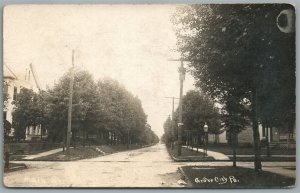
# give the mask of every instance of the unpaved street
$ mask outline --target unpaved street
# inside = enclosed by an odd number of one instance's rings
[[[184,187],[176,182],[182,177],[177,170],[178,166],[170,158],[163,144],[159,144],[151,147],[126,152],[122,152],[96,158],[71,162],[45,162],[29,161],[25,163],[30,168],[26,170],[5,174],[4,181],[5,185],[11,187],[28,187],[32,186],[37,187]]]
[[[164,144],[158,144],[154,146],[141,149],[117,153],[96,158],[70,162],[51,162],[25,161],[29,169],[4,174],[4,184],[9,187],[184,187],[184,185],[180,185],[177,181],[181,179],[181,175],[178,171],[178,167],[186,165],[201,166],[205,165],[210,166],[217,165],[228,166],[232,164],[231,162],[204,162],[200,163],[190,162],[175,162],[169,157]],[[291,167],[291,163],[278,163],[266,162],[262,164],[266,167],[263,169],[270,169],[273,167],[286,165]],[[237,166],[252,167],[253,163],[245,162],[240,162]]]

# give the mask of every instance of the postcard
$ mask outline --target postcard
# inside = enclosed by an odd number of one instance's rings
[[[294,188],[296,175],[296,132],[295,87],[296,83],[295,40],[295,7],[288,4],[94,4],[20,4],[5,6],[3,13],[3,120],[4,142],[3,184],[7,188],[193,188],[201,189],[240,188]]]

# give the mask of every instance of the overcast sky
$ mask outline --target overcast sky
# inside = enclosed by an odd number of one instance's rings
[[[117,80],[122,84],[132,93],[140,98],[145,112],[148,116],[148,122],[160,137],[163,133],[163,122],[171,112],[172,106],[171,100],[163,97],[179,97],[179,79],[178,70],[179,62],[169,61],[169,59],[179,58],[179,54],[173,51],[176,47],[176,39],[170,17],[175,10],[176,5],[55,5],[18,5],[6,7],[4,13],[4,62],[17,74],[24,74],[26,66],[30,63],[34,64],[42,88],[51,87],[71,66],[72,49],[75,49],[75,65],[77,69],[84,69],[90,72],[95,80],[105,77],[110,77]],[[184,93],[193,88],[193,78],[188,74],[184,83]]]

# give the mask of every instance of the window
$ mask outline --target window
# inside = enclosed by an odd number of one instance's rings
[[[13,100],[16,100],[17,96],[17,87],[14,87],[13,98]]]
[[[6,94],[8,93],[8,85],[5,83],[4,82],[3,89],[3,93]]]

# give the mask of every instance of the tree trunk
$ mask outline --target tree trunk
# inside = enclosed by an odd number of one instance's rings
[[[287,137],[287,150],[291,149],[290,148],[290,134],[288,130]]]
[[[43,137],[42,132],[43,131],[42,127],[43,129],[42,124],[40,124],[40,130],[41,134],[40,132],[40,138],[42,142],[42,135]]]
[[[114,142],[114,133],[111,133],[111,137],[110,144],[113,145],[115,144],[113,144]]]
[[[188,134],[187,141],[187,149],[190,149],[191,147],[191,141],[190,138],[191,140],[190,136],[191,138],[190,134]]]
[[[267,157],[270,157],[271,156],[270,151],[269,136],[269,127],[267,124],[266,129],[266,138],[267,142],[266,140],[267,152]]]
[[[63,136],[63,151],[65,151],[66,139],[66,133],[67,129],[68,128],[64,129]]]
[[[76,148],[76,136],[77,130],[74,129],[72,133],[73,147]]]
[[[113,145],[115,145],[116,139],[116,135],[117,134],[113,133],[112,144]]]
[[[237,140],[237,136],[235,131],[231,132],[232,134],[232,141],[233,155],[233,167],[236,167],[236,148],[237,142],[236,144]]]
[[[252,120],[254,145],[254,152],[255,156],[254,163],[255,171],[259,171],[262,169],[261,160],[261,156],[260,139],[259,130],[258,126],[257,111],[257,103],[256,99],[257,96],[256,89],[253,89],[252,94]]]
[[[199,141],[199,135],[197,135],[195,145],[196,143],[196,148],[198,153],[199,143],[199,142],[201,139],[201,137]]]
[[[195,137],[191,134],[191,152],[193,150],[194,146]],[[199,137],[197,134],[197,139]]]
[[[87,136],[86,128],[84,131],[84,145],[83,145],[85,148]]]
[[[129,134],[129,130],[127,130],[127,149],[129,149],[129,142],[130,138]]]
[[[203,144],[203,148],[204,156],[206,156],[205,152],[206,148],[206,144],[205,139],[206,141],[206,136],[204,132],[204,136],[203,134],[201,142]]]
[[[293,122],[290,122],[289,120],[288,125],[288,132],[287,136],[288,134],[287,139],[287,149],[289,150],[290,149],[291,139],[291,133],[293,133]]]
[[[270,142],[273,142],[273,127],[271,125],[270,130]]]

